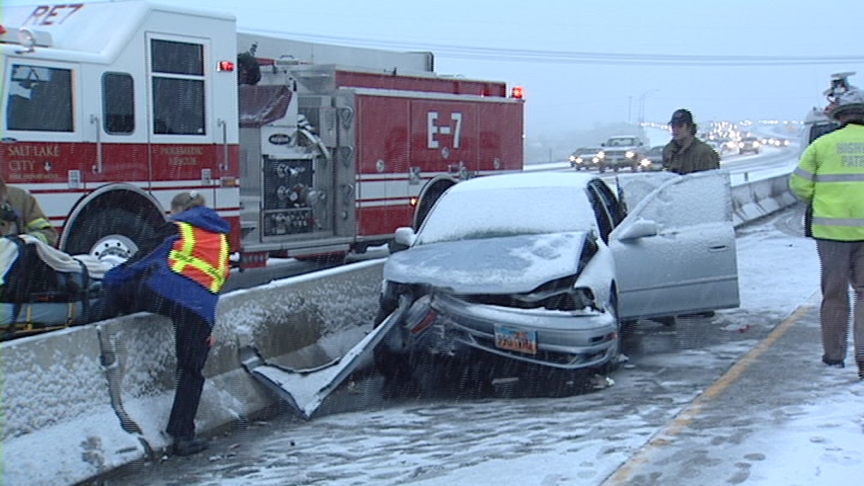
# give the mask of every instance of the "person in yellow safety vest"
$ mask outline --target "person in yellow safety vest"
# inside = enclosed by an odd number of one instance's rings
[[[791,190],[808,204],[805,220],[805,234],[815,239],[821,267],[821,284],[822,300],[820,310],[823,351],[822,361],[829,366],[840,368],[845,366],[851,309],[848,292],[850,284],[854,291],[854,356],[858,369],[858,377],[864,380],[864,92],[851,86],[848,91],[837,96],[829,114],[841,124],[839,128],[814,140],[805,150],[789,181]]]
[[[166,430],[173,439],[173,454],[185,456],[207,449],[206,439],[196,437],[194,419],[197,413],[205,379],[202,373],[210,348],[214,345],[213,332],[219,292],[230,273],[228,236],[230,225],[213,210],[205,206],[205,197],[193,191],[180,193],[172,199],[170,219],[157,230],[156,238],[146,244],[128,261],[108,271],[102,281],[105,295],[97,306],[93,320],[108,318],[116,315],[143,311],[157,313],[171,318],[174,324],[177,365],[177,382],[174,400]]]
[[[52,246],[56,246],[58,239],[58,233],[45,215],[34,196],[24,189],[7,185],[4,179],[0,176],[0,236],[6,236],[22,234],[29,234]]]

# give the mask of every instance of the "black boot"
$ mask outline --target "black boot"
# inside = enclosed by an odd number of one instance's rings
[[[175,439],[173,445],[173,451],[176,456],[187,456],[199,453],[207,449],[208,447],[208,443],[206,439],[196,437]]]
[[[825,364],[831,367],[840,368],[844,368],[845,364],[843,360],[835,360],[829,359],[823,355],[822,362]]]

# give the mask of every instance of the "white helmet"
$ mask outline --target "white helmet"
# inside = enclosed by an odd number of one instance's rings
[[[836,96],[835,101],[829,108],[831,117],[835,119],[842,114],[847,114],[851,113],[860,114],[861,118],[864,118],[864,91],[850,85],[847,91]]]

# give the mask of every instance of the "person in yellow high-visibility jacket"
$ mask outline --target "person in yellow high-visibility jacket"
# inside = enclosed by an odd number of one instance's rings
[[[170,219],[157,230],[157,236],[148,244],[144,243],[138,253],[125,263],[108,271],[102,281],[106,294],[96,313],[101,318],[113,317],[118,314],[146,311],[170,317],[174,324],[177,365],[177,383],[174,400],[166,430],[173,439],[173,452],[177,455],[191,455],[207,448],[206,440],[196,437],[194,419],[197,413],[205,379],[202,373],[210,348],[214,343],[212,335],[219,292],[229,275],[229,249],[227,237],[231,225],[210,208],[206,207],[204,197],[196,192],[183,192],[173,198]]]
[[[807,147],[789,181],[791,190],[808,204],[805,220],[805,234],[815,239],[821,266],[821,282],[822,300],[820,310],[823,351],[822,360],[826,365],[841,368],[845,366],[850,315],[852,311],[849,298],[849,285],[854,289],[854,356],[858,369],[858,377],[864,380],[864,92],[851,86],[848,91],[837,96],[829,114],[841,124],[839,128],[816,139]]]

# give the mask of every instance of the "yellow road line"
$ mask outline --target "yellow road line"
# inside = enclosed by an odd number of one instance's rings
[[[672,422],[658,432],[628,460],[621,465],[612,475],[603,482],[601,486],[613,486],[623,484],[632,479],[637,469],[650,461],[652,455],[661,447],[670,443],[672,438],[687,428],[700,413],[709,401],[719,396],[727,389],[754,363],[756,359],[766,351],[811,309],[811,305],[803,305],[798,308],[755,347],[736,363],[723,375],[674,418]]]

